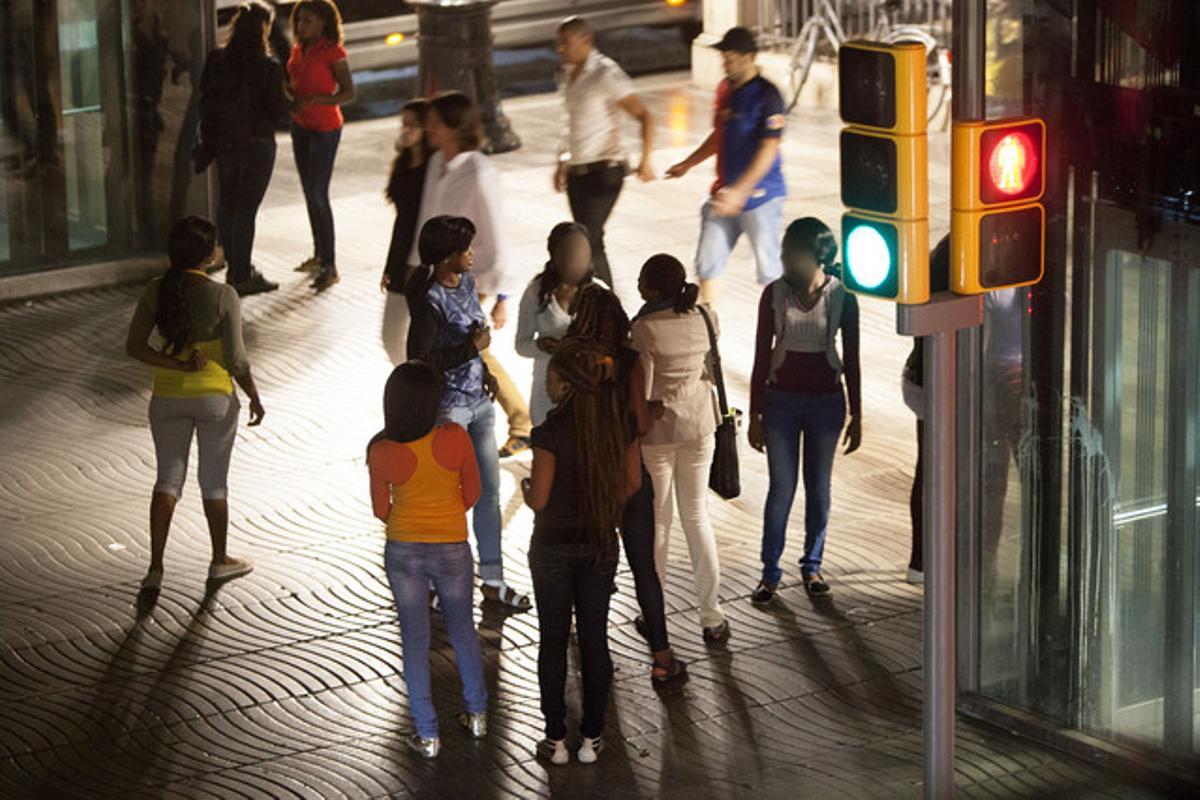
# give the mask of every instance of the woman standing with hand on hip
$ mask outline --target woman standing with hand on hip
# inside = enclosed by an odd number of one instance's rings
[[[829,227],[814,217],[795,220],[787,228],[782,241],[783,277],[765,287],[759,306],[754,365],[751,377],[751,420],[748,435],[750,446],[768,456],[769,488],[764,511],[761,581],[750,599],[756,605],[767,605],[774,597],[783,574],[779,564],[785,544],[788,521],[802,465],[805,494],[805,541],[800,567],[805,590],[812,598],[828,595],[831,591],[821,572],[830,508],[832,466],[843,428],[846,455],[857,450],[861,442],[861,376],[859,358],[859,315],[857,302],[834,274],[837,242]],[[836,337],[841,332],[842,354],[837,352]],[[846,426],[847,395],[850,419]]]
[[[332,0],[301,0],[293,8],[291,15],[294,43],[287,66],[293,95],[291,134],[295,160],[304,194],[314,242],[314,256],[301,264],[298,271],[316,271],[311,287],[320,292],[339,281],[336,264],[334,223],[329,193],[334,164],[344,122],[340,106],[354,100],[355,90],[346,51],[342,44],[341,14]]]
[[[157,465],[157,478],[151,502],[151,563],[141,585],[144,599],[153,602],[163,581],[163,557],[175,507],[182,493],[193,436],[199,439],[199,481],[212,544],[212,558],[208,575],[210,582],[229,580],[252,571],[252,562],[227,556],[226,547],[228,524],[227,479],[240,408],[234,388],[235,381],[250,398],[250,426],[258,425],[265,416],[245,352],[239,299],[233,287],[209,279],[206,269],[223,258],[213,223],[200,217],[187,217],[174,224],[167,240],[170,266],[164,275],[150,283],[140,301],[127,333],[126,353],[135,359],[155,367],[154,386],[149,412]],[[162,347],[151,346],[150,339],[155,330],[163,342]]]

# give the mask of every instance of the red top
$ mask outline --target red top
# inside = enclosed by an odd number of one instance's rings
[[[323,38],[305,50],[299,43],[293,45],[287,66],[293,95],[298,98],[335,94],[338,90],[338,84],[333,72],[333,65],[347,59],[347,52],[342,45]],[[292,114],[293,119],[297,125],[308,130],[322,132],[337,130],[343,126],[344,120],[340,107],[335,105],[313,105]]]

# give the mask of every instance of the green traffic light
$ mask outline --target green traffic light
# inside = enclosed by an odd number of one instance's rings
[[[860,225],[849,232],[846,239],[846,258],[848,274],[856,285],[867,291],[879,289],[894,271],[893,255],[883,235],[874,227],[867,225]]]

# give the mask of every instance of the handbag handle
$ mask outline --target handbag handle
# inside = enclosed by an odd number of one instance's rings
[[[714,327],[708,313],[703,306],[698,304],[696,308],[700,313],[706,326],[710,345],[710,357],[718,395],[719,408],[722,420],[730,415],[723,373],[722,363]]]

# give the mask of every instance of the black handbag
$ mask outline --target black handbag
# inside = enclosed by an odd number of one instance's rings
[[[708,333],[710,345],[710,364],[718,395],[720,422],[715,433],[715,446],[713,460],[710,470],[709,487],[724,499],[730,500],[740,496],[740,474],[737,445],[737,433],[740,411],[729,408],[720,355],[714,328],[707,312],[703,307],[697,306],[704,320]]]

